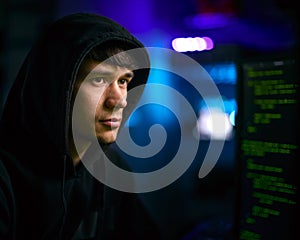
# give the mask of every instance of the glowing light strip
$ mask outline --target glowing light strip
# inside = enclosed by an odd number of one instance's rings
[[[188,37],[186,38],[175,38],[172,42],[172,46],[175,51],[180,52],[189,52],[198,51],[211,50],[214,46],[213,40],[208,37]]]

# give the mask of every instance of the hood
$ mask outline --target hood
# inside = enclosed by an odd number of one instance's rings
[[[117,23],[103,16],[85,13],[76,13],[62,18],[47,27],[28,54],[20,70],[8,96],[2,117],[1,126],[1,145],[15,152],[19,151],[20,146],[30,152],[34,149],[42,150],[44,154],[55,154],[63,155],[68,152],[68,127],[71,121],[70,116],[71,108],[70,104],[72,91],[76,74],[80,64],[88,52],[94,47],[105,42],[113,40],[123,41],[129,43],[132,48],[142,48],[143,44]],[[146,83],[149,71],[149,69],[143,69],[135,71],[135,76],[129,86],[129,90],[136,86]],[[128,99],[128,107],[126,111],[132,110],[137,99]],[[147,52],[143,49],[145,56],[142,61],[146,61],[146,66],[150,66]]]

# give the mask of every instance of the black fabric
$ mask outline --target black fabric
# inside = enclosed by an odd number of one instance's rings
[[[0,216],[0,238],[3,239],[14,239],[15,237],[15,227],[16,225],[15,221],[16,217],[15,208],[16,210],[15,200],[9,175],[6,168],[0,160]]]
[[[94,47],[107,41],[117,40],[127,42],[133,48],[140,48],[144,46],[125,29],[113,21],[105,17],[86,13],[79,13],[67,16],[57,21],[46,29],[27,56],[13,85],[8,97],[1,120],[0,131],[0,168],[1,172],[0,183],[0,239],[7,239],[159,239],[155,227],[141,203],[135,194],[120,192],[109,188],[94,179],[82,164],[74,167],[72,160],[69,156],[68,130],[71,110],[70,103],[75,77],[80,64],[87,53]],[[146,83],[149,69],[138,70],[128,89]],[[127,111],[131,111],[137,99],[128,99],[129,106]],[[146,50],[141,61],[147,61],[143,65],[150,65]],[[114,151],[110,147],[106,146],[107,155]],[[118,162],[122,159],[114,159]]]

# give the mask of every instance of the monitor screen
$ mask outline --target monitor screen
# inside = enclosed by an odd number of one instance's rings
[[[299,123],[299,87],[295,61],[291,59],[269,61],[249,61],[241,63],[240,78],[237,88],[238,111],[236,121],[237,161],[239,177],[236,211],[236,229],[237,239],[251,240],[256,239],[299,239],[299,197]]]

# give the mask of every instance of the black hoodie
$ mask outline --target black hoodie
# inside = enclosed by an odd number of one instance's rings
[[[0,138],[1,149],[0,154],[0,235],[1,239],[154,239],[158,239],[154,226],[135,194],[119,192],[103,185],[92,177],[81,163],[75,168],[69,154],[68,129],[70,121],[71,104],[71,96],[75,78],[80,64],[88,52],[94,47],[105,42],[115,40],[126,42],[133,48],[140,48],[144,46],[125,29],[113,21],[105,17],[92,14],[79,13],[63,17],[47,28],[30,51],[25,60],[8,96],[1,121]],[[147,83],[148,69],[136,71],[134,78],[129,85],[129,89],[141,84]],[[128,99],[130,112],[135,103]],[[142,60],[149,64],[148,56],[145,50],[145,56]]]

